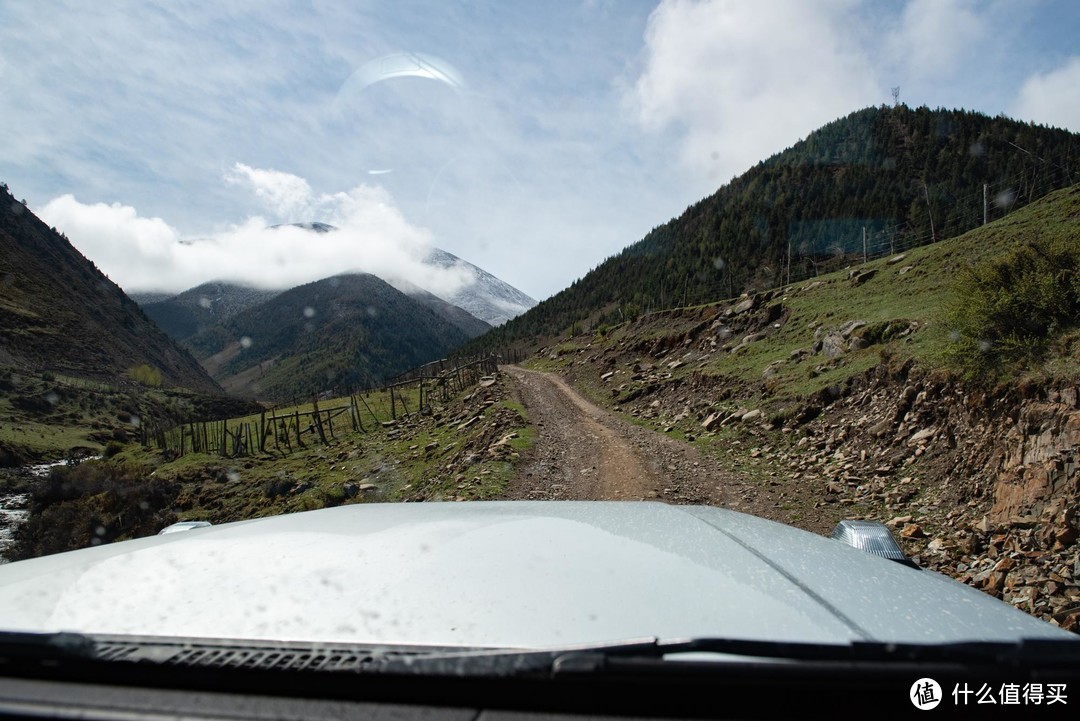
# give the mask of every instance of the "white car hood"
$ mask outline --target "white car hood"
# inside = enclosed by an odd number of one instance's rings
[[[645,503],[555,502],[487,502],[456,504],[361,504],[192,530],[13,563],[0,567],[0,630],[375,643],[523,647],[536,648],[647,637],[676,638],[699,636],[830,642],[871,639],[911,643],[1072,636],[943,576],[879,559],[835,541],[772,522],[721,509]]]

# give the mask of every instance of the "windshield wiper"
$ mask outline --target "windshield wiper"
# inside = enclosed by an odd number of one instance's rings
[[[121,661],[182,666],[203,666],[307,671],[489,677],[557,676],[600,673],[661,665],[683,668],[694,662],[706,667],[722,668],[733,663],[838,664],[866,666],[915,665],[976,666],[1023,669],[1035,668],[1080,671],[1080,640],[1032,639],[925,644],[855,641],[845,644],[832,644],[705,637],[665,640],[653,637],[606,644],[529,649],[332,644],[317,643],[83,635],[67,633],[44,634],[0,633],[0,656],[8,659]]]
[[[703,637],[699,638],[664,640],[656,638],[639,639],[620,643],[538,650],[492,650],[426,654],[394,660],[386,670],[410,673],[447,673],[453,675],[510,675],[548,672],[557,675],[590,673],[659,664],[687,665],[680,657],[720,667],[722,662],[781,662],[786,663],[882,665],[902,664],[973,665],[1003,668],[1052,668],[1080,670],[1080,640],[1022,639],[1015,641],[984,641],[926,644],[856,641],[846,644],[830,644]]]

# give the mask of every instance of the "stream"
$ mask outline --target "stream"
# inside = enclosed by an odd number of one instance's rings
[[[31,496],[28,492],[0,493],[0,564],[8,563],[7,552],[13,546],[15,530],[28,519]],[[0,479],[24,480],[45,477],[53,467],[68,465],[68,460],[37,464],[7,469],[0,469]]]

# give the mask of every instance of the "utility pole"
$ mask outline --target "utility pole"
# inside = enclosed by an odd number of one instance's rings
[[[866,228],[864,225],[862,228],[863,261],[864,265],[867,261],[867,241]]]
[[[983,185],[983,225],[986,225],[988,221],[988,186],[985,182]]]
[[[932,242],[936,242],[936,233],[934,227],[934,225],[928,192],[928,187],[925,181],[923,181],[924,187],[924,192],[928,208],[928,213],[931,229]]]

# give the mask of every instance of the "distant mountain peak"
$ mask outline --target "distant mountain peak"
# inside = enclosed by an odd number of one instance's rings
[[[532,308],[538,303],[526,294],[485,270],[453,254],[439,248],[432,248],[424,259],[424,264],[440,268],[465,268],[473,275],[475,282],[452,293],[429,293],[466,311],[473,316],[492,326],[500,325]],[[271,228],[294,227],[325,234],[339,229],[335,225],[317,221],[272,225]],[[393,283],[405,292],[411,292],[404,286],[416,284]]]

